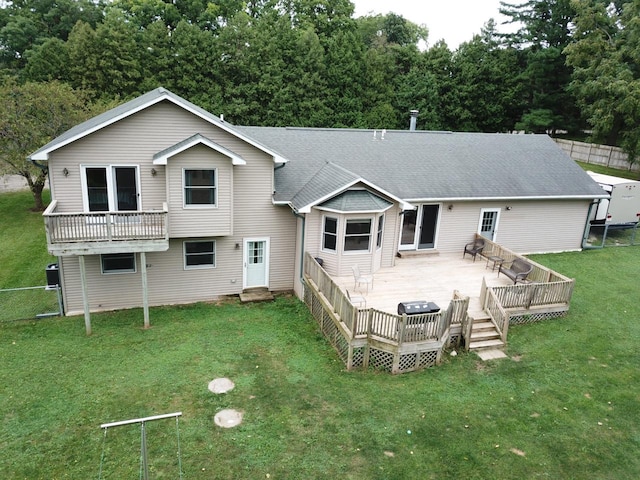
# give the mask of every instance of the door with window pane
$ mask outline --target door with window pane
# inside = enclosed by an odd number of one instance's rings
[[[138,182],[137,167],[114,166],[112,167],[88,167],[84,169],[86,190],[85,192],[86,206],[89,212],[118,211],[137,211],[139,205],[138,196]]]
[[[244,252],[244,277],[243,288],[268,287],[268,267],[269,245],[268,239],[245,239]]]
[[[479,234],[484,237],[494,242],[497,230],[500,209],[482,209],[481,216],[479,228]]]
[[[402,225],[399,249],[402,250],[425,249],[431,249],[435,248],[440,207],[440,204],[425,204],[414,210],[407,210],[402,213]]]
[[[113,167],[115,187],[115,205],[117,211],[138,211],[138,199],[136,167]]]

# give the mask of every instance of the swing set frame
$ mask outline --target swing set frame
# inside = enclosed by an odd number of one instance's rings
[[[100,428],[104,430],[102,453],[100,463],[99,475],[98,479],[102,480],[102,469],[105,455],[106,439],[107,432],[109,428],[139,423],[141,427],[140,467],[140,479],[145,480],[149,480],[148,461],[145,423],[158,420],[175,417],[176,421],[177,450],[179,473],[179,479],[183,478],[181,462],[180,437],[179,434],[179,417],[183,415],[181,411],[172,413],[120,421],[109,423],[101,424]]]

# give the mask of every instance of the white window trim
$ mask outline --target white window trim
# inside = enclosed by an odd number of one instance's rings
[[[342,243],[341,241],[343,255],[360,255],[368,253],[372,253],[373,244],[375,236],[372,231],[374,224],[374,219],[371,217],[355,217],[345,219],[344,226],[342,233]],[[369,238],[369,246],[367,250],[345,250],[345,244],[347,237],[346,229],[349,221],[369,221],[370,225]],[[352,236],[358,236],[363,234],[357,235],[349,235]]]
[[[321,250],[328,253],[333,254],[337,254],[339,245],[340,222],[338,216],[334,216],[324,215],[322,218],[321,243]],[[325,229],[326,225],[326,220],[327,218],[336,220],[336,230],[335,234],[331,233],[329,234],[335,236],[335,249],[331,250],[332,249],[325,249],[324,242],[325,235],[326,231]]]
[[[100,264],[101,274],[106,275],[136,274],[137,272],[137,257],[135,253],[127,253],[133,255],[133,266],[134,264],[133,270],[108,271],[104,271],[103,256],[117,255],[119,254],[100,254]]]
[[[87,168],[102,168],[106,169],[107,189],[109,212],[117,211],[117,203],[115,195],[115,187],[116,187],[114,171],[114,167],[124,167],[135,168],[136,174],[136,187],[138,195],[138,211],[141,211],[142,196],[140,178],[140,165],[134,164],[98,164],[94,165],[80,164],[81,176],[81,182],[83,209],[84,212],[89,212],[89,203],[86,176],[86,172]]]
[[[377,221],[377,226],[378,230],[376,232],[376,250],[380,250],[382,248],[384,241],[385,216],[383,212],[378,218]],[[378,238],[380,238],[380,243],[378,246]]]
[[[183,266],[184,270],[194,270],[211,269],[215,269],[217,265],[217,256],[216,252],[217,250],[216,239],[199,239],[197,240],[187,240],[183,241]],[[187,265],[187,261],[186,243],[203,243],[205,242],[213,242],[213,264],[197,265]]]
[[[217,168],[208,168],[192,167],[188,168],[184,167],[186,168],[182,168],[182,176],[181,183],[182,187],[183,205],[183,209],[218,209],[218,191],[219,187],[218,170]],[[195,205],[187,204],[186,199],[186,188],[187,188],[185,180],[186,180],[185,175],[187,170],[212,170],[214,173],[214,204],[197,204]],[[204,187],[207,188],[212,188],[210,187]]]

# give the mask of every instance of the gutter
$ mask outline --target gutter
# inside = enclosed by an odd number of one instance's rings
[[[539,200],[582,200],[605,199],[610,197],[606,194],[602,195],[595,195],[573,195],[537,196],[523,197],[519,196],[509,197],[455,197],[447,198],[441,197],[427,198],[405,199],[406,202],[418,203],[431,202],[450,202],[454,201],[459,202],[494,201],[516,201]]]

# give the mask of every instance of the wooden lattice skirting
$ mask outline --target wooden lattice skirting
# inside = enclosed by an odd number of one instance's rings
[[[348,370],[369,367],[393,373],[403,373],[417,370],[435,365],[441,362],[443,351],[447,348],[459,345],[460,341],[460,332],[447,335],[444,342],[434,342],[414,348],[377,342],[370,343],[368,338],[352,338],[351,334],[339,320],[326,303],[314,289],[307,285],[304,289],[304,301],[316,321],[323,335],[336,351]]]

